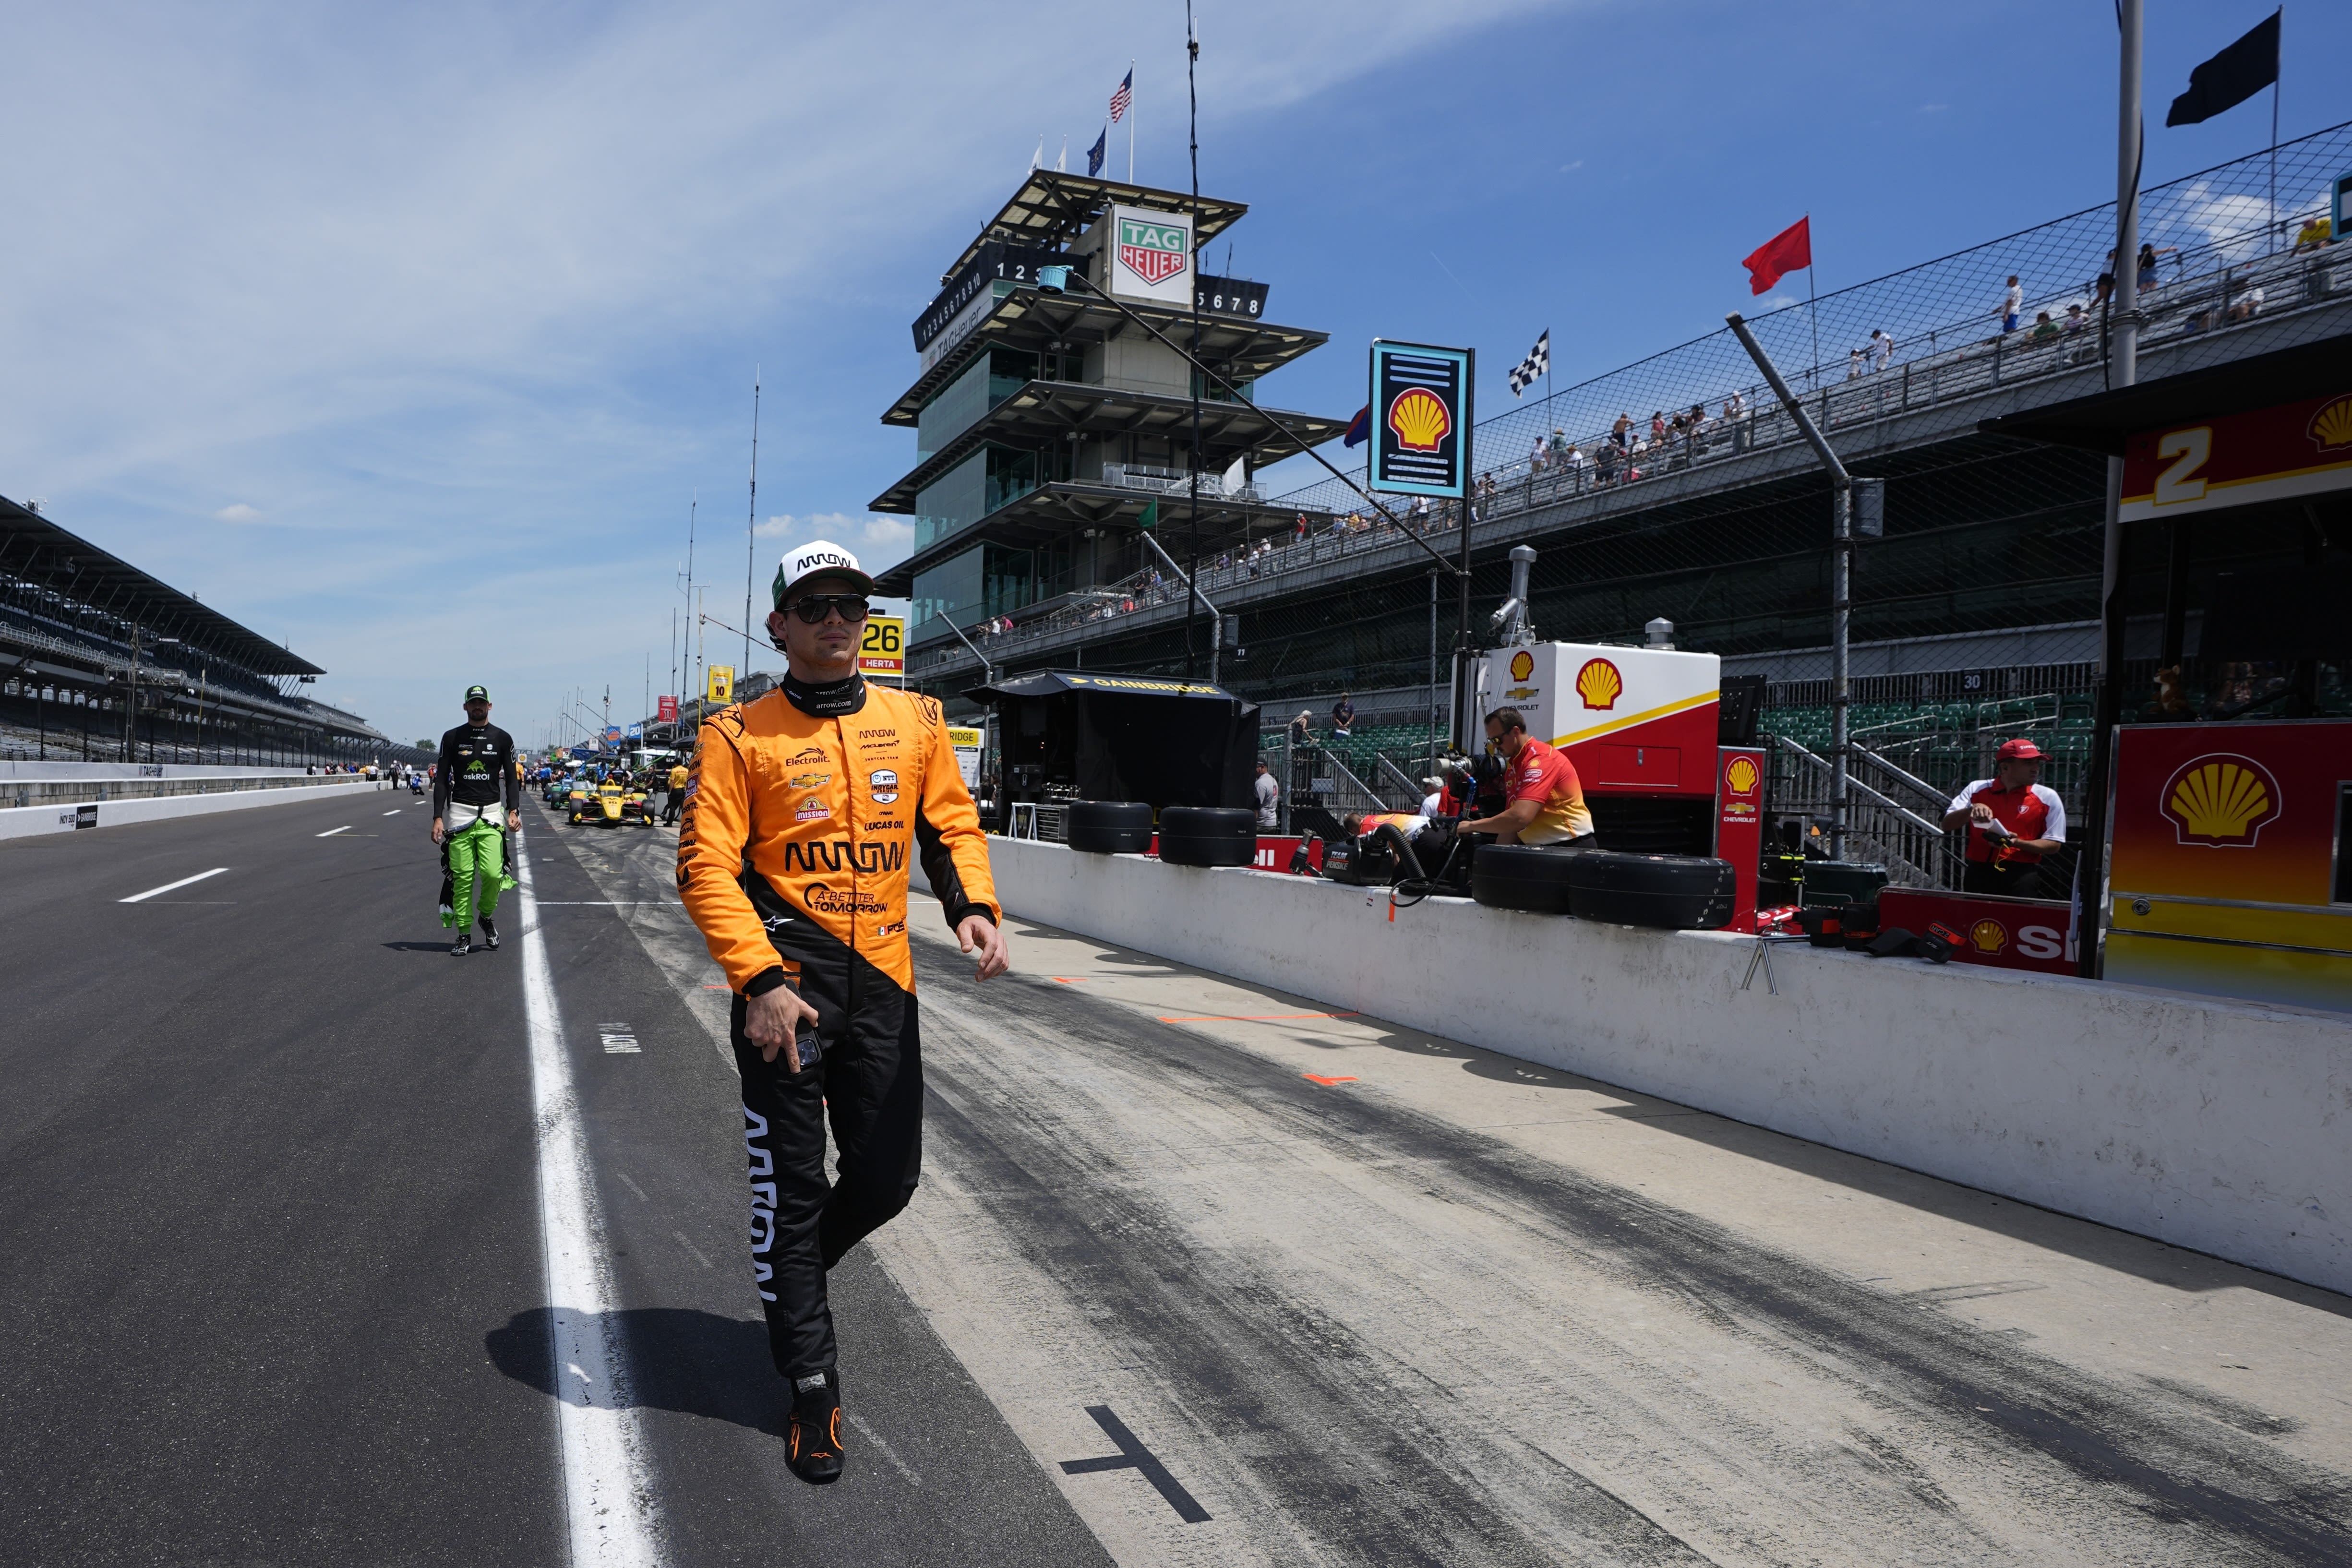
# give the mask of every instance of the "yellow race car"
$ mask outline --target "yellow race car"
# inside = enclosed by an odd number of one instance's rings
[[[572,792],[568,820],[573,825],[595,825],[610,828],[625,825],[656,826],[644,792],[626,789],[615,779],[590,788],[584,785],[575,787]]]

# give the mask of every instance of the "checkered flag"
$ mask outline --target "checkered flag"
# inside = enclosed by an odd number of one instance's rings
[[[1549,372],[1549,332],[1547,329],[1541,335],[1529,353],[1509,374],[1509,383],[1516,398],[1523,393],[1526,388]]]

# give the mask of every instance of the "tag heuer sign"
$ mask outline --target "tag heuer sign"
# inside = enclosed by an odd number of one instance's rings
[[[1118,206],[1110,213],[1111,287],[1115,293],[1162,301],[1182,307],[1190,307],[1193,221],[1191,215]]]

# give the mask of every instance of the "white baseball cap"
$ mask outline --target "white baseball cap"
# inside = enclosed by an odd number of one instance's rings
[[[781,609],[787,592],[802,580],[819,575],[839,576],[851,581],[860,592],[872,593],[873,579],[862,570],[855,555],[845,548],[829,540],[817,540],[788,550],[782,558],[771,590],[773,605]]]

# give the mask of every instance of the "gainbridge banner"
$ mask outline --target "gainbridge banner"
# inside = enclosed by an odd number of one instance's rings
[[[2185,990],[2352,1011],[2352,719],[2123,726],[2116,733],[2115,804],[2104,977]]]

